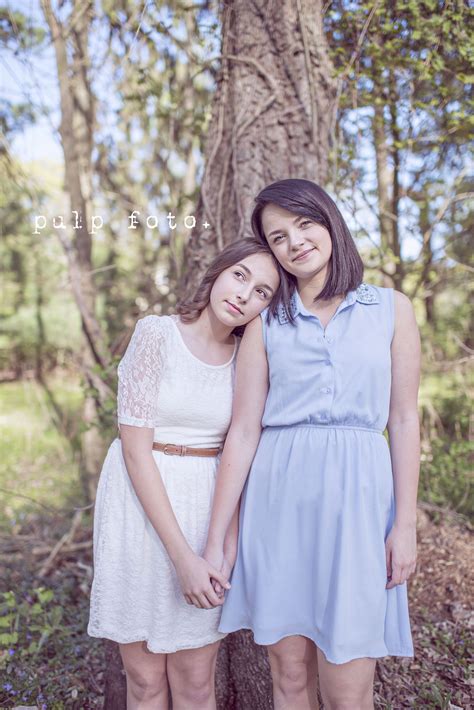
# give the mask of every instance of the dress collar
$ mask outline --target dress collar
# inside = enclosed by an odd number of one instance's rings
[[[361,282],[358,288],[349,292],[337,310],[340,310],[357,302],[366,305],[378,304],[380,301],[376,287]],[[290,311],[295,318],[297,315],[310,316],[314,315],[305,308],[296,289],[291,297],[289,307]],[[278,309],[278,317],[280,324],[284,324],[290,322],[284,307],[281,303]]]

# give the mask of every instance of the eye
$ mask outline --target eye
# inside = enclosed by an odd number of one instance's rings
[[[284,240],[284,235],[278,235],[273,238],[273,242],[274,244],[280,242],[283,238]]]
[[[263,289],[256,289],[257,292],[262,298],[267,299],[268,297],[268,293]]]
[[[245,280],[245,275],[240,271],[233,271],[234,275],[240,280]]]
[[[298,226],[303,227],[307,225],[311,225],[312,223],[312,221],[310,220],[303,220],[304,221],[300,222],[300,225]]]

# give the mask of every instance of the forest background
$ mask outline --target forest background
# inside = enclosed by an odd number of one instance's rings
[[[412,299],[422,334],[423,376],[420,399],[422,446],[419,519],[420,566],[410,588],[416,660],[390,660],[378,665],[376,707],[468,708],[469,574],[468,549],[472,528],[471,428],[469,403],[473,347],[471,299],[473,263],[469,240],[474,184],[468,138],[472,134],[473,12],[469,2],[458,0],[386,0],[322,2],[318,0],[155,1],[27,0],[0,4],[1,83],[1,183],[0,422],[0,556],[5,572],[0,583],[0,705],[7,707],[124,707],[123,678],[115,649],[85,635],[91,575],[91,512],[101,461],[115,433],[116,367],[139,316],[172,312],[178,298],[193,287],[209,260],[225,243],[247,234],[253,197],[267,182],[286,177],[305,177],[319,182],[332,194],[346,217],[366,266],[365,281],[400,289]],[[219,663],[218,696],[221,708],[271,708],[267,660],[244,633],[224,643]]]

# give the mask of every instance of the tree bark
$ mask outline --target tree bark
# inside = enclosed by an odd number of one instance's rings
[[[372,128],[377,184],[377,204],[382,264],[384,272],[384,285],[392,287],[394,283],[394,278],[397,271],[396,255],[393,249],[394,231],[395,216],[392,211],[393,205],[393,188],[398,179],[394,175],[394,170],[390,163],[391,149],[388,142],[390,127],[386,117],[385,110],[391,99],[391,95],[387,95],[386,78],[382,73],[380,65],[375,62],[373,69],[373,107]],[[382,49],[384,39],[377,33],[377,44]]]
[[[389,69],[389,92],[390,124],[392,139],[392,159],[393,163],[392,178],[391,223],[391,248],[395,261],[395,271],[393,277],[394,287],[399,290],[403,290],[404,272],[404,265],[401,254],[401,248],[399,230],[400,182],[399,184],[400,170],[400,130],[398,124],[398,118],[397,103],[399,99],[396,82],[396,78],[392,69]]]
[[[391,238],[390,190],[391,178],[389,164],[389,150],[387,141],[384,112],[384,100],[381,87],[377,85],[374,88],[374,114],[372,120],[372,129],[375,155],[377,186],[378,213],[380,236],[380,245],[383,253],[386,254],[390,244]]]
[[[323,28],[321,0],[285,0],[269,3],[258,0],[239,0],[223,3],[221,63],[205,153],[205,169],[197,211],[197,225],[185,250],[185,267],[180,291],[188,293],[194,290],[203,271],[217,251],[230,241],[250,234],[249,219],[255,196],[264,185],[276,180],[291,177],[303,177],[324,184],[328,172],[329,138],[332,114],[335,109],[336,86]]]
[[[111,641],[104,641],[106,651],[105,655],[106,659],[106,667],[104,676],[105,680],[104,687],[104,701],[103,710],[126,710],[126,678],[117,644]]]
[[[219,651],[216,672],[216,697],[218,710],[272,710],[273,706],[272,693],[272,685],[268,655],[265,648],[254,644],[251,632],[247,631],[241,631],[228,635],[221,644]]]

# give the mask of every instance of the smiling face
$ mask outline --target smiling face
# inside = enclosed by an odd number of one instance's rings
[[[332,253],[332,243],[330,235],[326,228],[306,217],[296,215],[272,203],[265,206],[262,212],[261,221],[263,230],[271,250],[284,269],[295,276],[298,280],[307,281],[312,279],[317,275],[323,283],[327,275]]]
[[[274,294],[278,288],[280,280],[278,272],[271,255],[260,252],[246,257],[234,265],[224,270],[217,278],[212,287],[210,298],[210,307],[217,318],[223,323],[233,328],[247,324],[267,307],[270,303]]]

